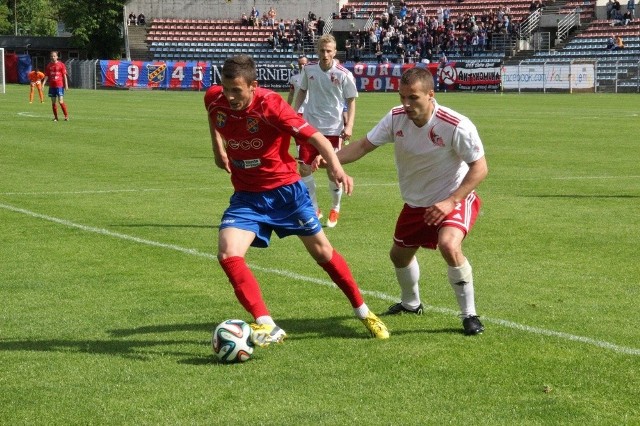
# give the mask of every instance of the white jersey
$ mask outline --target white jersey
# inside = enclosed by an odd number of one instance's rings
[[[300,85],[302,78],[302,72],[291,75],[289,82],[290,86],[294,88],[294,93],[293,97],[294,107],[295,105],[295,101],[297,97],[300,90]],[[304,109],[309,97],[308,92],[304,101],[301,105],[297,112],[301,114],[304,112]]]
[[[484,149],[476,128],[468,118],[448,108],[439,106],[434,98],[435,109],[429,121],[422,127],[416,126],[401,106],[392,109],[367,135],[367,139],[377,147],[390,142],[395,144],[395,157],[400,189],[404,202],[413,207],[427,207],[447,198],[459,187],[469,168],[468,163],[476,161],[484,156]]]
[[[342,113],[347,99],[358,97],[357,87],[352,73],[334,60],[332,67],[328,71],[323,71],[317,62],[308,63],[303,69],[300,87],[308,92],[308,100],[304,112],[304,119],[325,136],[339,136],[344,128]]]

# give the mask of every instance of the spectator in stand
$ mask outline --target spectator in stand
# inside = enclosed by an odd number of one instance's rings
[[[362,60],[363,48],[360,42],[361,41],[357,41],[354,50],[354,62],[358,63],[359,62]]]
[[[628,0],[627,5],[627,11],[630,12],[631,18],[631,20],[635,18],[635,0]]]
[[[128,24],[131,25],[135,25],[137,24],[137,20],[136,16],[132,11],[128,16]]]
[[[631,11],[627,10],[623,16],[622,22],[623,20],[623,25],[629,25],[629,24],[632,20],[632,16]]]
[[[609,50],[614,50],[615,46],[615,36],[612,34],[611,34],[607,41],[606,49]]]
[[[625,46],[622,37],[619,35],[618,34],[615,38],[615,45],[613,49],[614,50],[621,50],[625,48]]]
[[[276,24],[276,17],[277,13],[276,10],[272,7],[270,7],[267,13],[268,23],[269,26],[275,26]]]
[[[252,19],[253,19],[253,26],[256,27],[260,25],[260,12],[254,5],[251,9],[251,13],[249,14],[249,18]]]
[[[608,20],[612,18],[613,4],[613,0],[608,0],[606,4],[606,15]]]
[[[383,53],[382,48],[380,43],[377,43],[376,46],[375,53],[376,59],[378,64],[382,64],[384,62],[383,57]]]
[[[345,4],[341,7],[340,12],[340,18],[343,19],[347,19],[348,17],[348,12],[349,14],[348,8],[346,4]]]
[[[258,27],[259,24],[260,14],[258,10],[254,5],[251,10],[249,18],[250,18],[250,22],[254,27]]]
[[[624,24],[623,19],[624,19],[622,14],[621,14],[619,10],[613,9],[611,15],[611,25],[614,26],[620,26]]]
[[[622,21],[622,15],[620,2],[618,0],[614,0],[613,2],[613,6],[612,15],[615,14],[616,16],[615,20],[616,19],[620,19],[618,20]]]
[[[248,26],[250,25],[249,20],[246,13],[242,13],[241,20],[241,25],[244,26]]]
[[[317,30],[317,34],[320,36],[324,34],[324,28],[326,23],[325,22],[322,18],[323,17],[318,17],[316,25]]]
[[[144,14],[142,13],[141,12],[138,16],[137,21],[137,25],[146,25],[146,19]]]

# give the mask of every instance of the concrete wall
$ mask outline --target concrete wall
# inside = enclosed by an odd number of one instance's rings
[[[333,0],[273,0],[269,1],[249,0],[130,0],[125,6],[125,16],[132,12],[137,15],[143,12],[148,21],[155,18],[202,19],[228,19],[239,20],[244,12],[248,14],[254,5],[262,15],[272,7],[276,10],[278,20],[282,18],[286,20],[300,18],[306,18],[310,11],[325,19],[333,13],[339,11],[339,1]]]

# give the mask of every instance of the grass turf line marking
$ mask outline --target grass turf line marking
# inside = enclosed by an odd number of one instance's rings
[[[66,220],[38,213],[10,205],[0,203],[0,208],[34,218],[40,219],[84,231],[108,236],[134,242],[145,245],[172,250],[191,255],[213,260],[217,260],[216,255],[171,244],[163,243],[116,232],[105,229],[79,224]],[[483,321],[500,325],[505,327],[536,334],[568,340],[603,348],[618,353],[629,355],[640,355],[640,349],[621,346],[608,342],[551,330],[528,326],[505,320],[483,317]],[[254,265],[249,265],[252,269],[262,272],[280,275],[293,279],[325,286],[338,288],[333,282],[302,275],[285,270],[261,267]],[[360,289],[363,294],[383,300],[394,302],[397,298],[381,292],[364,290]],[[451,309],[425,305],[425,310],[450,315],[456,315],[459,313]]]

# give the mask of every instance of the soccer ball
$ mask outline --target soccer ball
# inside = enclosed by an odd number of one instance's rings
[[[212,339],[212,348],[213,352],[222,363],[244,362],[250,359],[254,350],[254,345],[251,339],[251,328],[246,322],[236,319],[231,319],[223,322],[218,325],[213,332]]]

